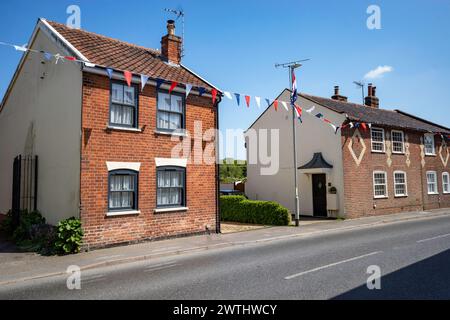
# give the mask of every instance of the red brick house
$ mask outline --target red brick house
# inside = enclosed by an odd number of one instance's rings
[[[308,216],[353,218],[365,216],[450,207],[450,166],[449,139],[450,129],[398,110],[387,110],[379,107],[379,99],[376,95],[376,87],[369,85],[364,105],[348,102],[346,97],[341,95],[337,86],[331,99],[299,93],[297,103],[306,111],[314,107],[314,114],[303,116],[303,123],[297,123],[297,153],[298,184],[300,199],[300,214]],[[294,212],[294,193],[292,135],[292,112],[277,111],[270,106],[250,128],[257,131],[265,129],[279,129],[280,141],[289,142],[279,144],[279,169],[276,174],[265,176],[260,173],[264,165],[260,163],[248,165],[248,179],[246,185],[246,195],[253,199],[270,200],[279,202]],[[343,129],[336,132],[327,124],[313,116],[319,113]],[[289,101],[290,91],[286,90],[278,97],[282,101]],[[252,141],[247,141],[248,149],[252,148]],[[273,150],[273,145],[267,148]]]
[[[36,50],[72,56],[87,63],[83,64],[67,61],[56,64],[47,62],[42,56],[31,53],[25,53],[3,100],[0,111],[0,213],[11,209],[12,193],[12,161],[16,155],[39,155],[36,201],[37,207],[52,225],[71,216],[79,216],[82,221],[85,245],[90,248],[122,243],[219,231],[218,206],[218,171],[216,163],[192,162],[193,152],[207,152],[215,158],[215,135],[205,137],[204,132],[218,127],[218,107],[220,91],[214,104],[211,93],[215,87],[181,64],[181,38],[175,35],[174,21],[168,21],[168,33],[161,39],[161,50],[153,50],[82,30],[71,29],[62,24],[39,19],[28,46]],[[189,154],[173,157],[173,149],[181,144],[188,145]],[[125,69],[133,74],[132,83],[128,86],[124,76]],[[151,77],[142,91],[141,74]],[[184,83],[193,86],[188,96]],[[175,82],[180,83],[169,93],[170,85]],[[110,75],[107,69],[114,70]]]

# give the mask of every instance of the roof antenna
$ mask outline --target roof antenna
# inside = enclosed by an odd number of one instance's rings
[[[365,104],[364,93],[365,83],[362,81],[353,81],[354,84],[357,85],[358,88],[361,88],[362,92],[362,102],[363,106]]]
[[[182,21],[182,36],[181,53],[181,57],[184,57],[185,53],[184,51],[185,33],[185,14],[182,8],[179,8],[178,10],[166,8],[165,7],[164,11],[169,12],[176,15],[177,16],[176,21],[181,17]]]

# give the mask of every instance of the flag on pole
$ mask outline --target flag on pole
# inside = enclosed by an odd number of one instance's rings
[[[169,94],[171,94],[171,93],[175,88],[178,84],[178,82],[173,81],[169,89]]]
[[[141,79],[141,91],[143,91],[146,84],[149,78],[148,76],[140,74],[142,75],[140,75]]]
[[[131,86],[132,74],[130,71],[124,71],[123,74],[124,72],[124,76],[128,86],[130,87]]]
[[[298,119],[301,124],[302,122],[302,117],[301,119],[302,113],[302,108],[295,104],[294,105],[295,111]]]
[[[251,100],[250,96],[246,95],[245,94],[245,98],[247,107],[251,106],[250,105],[250,98]]]
[[[236,101],[237,101],[237,105],[240,106],[240,94],[239,93],[235,93]]]
[[[295,73],[294,69],[292,67],[292,76],[291,74],[292,82],[292,88],[291,101],[291,105],[294,106],[296,101],[297,101],[297,85]]]
[[[212,99],[213,104],[215,104],[217,95],[217,91],[214,87],[211,91]]]
[[[106,72],[107,72],[110,79],[112,79],[113,74],[113,70],[110,68],[106,68]]]
[[[261,102],[261,98],[260,97],[256,97],[255,95],[255,100],[258,107],[259,109],[261,107],[260,102]]]
[[[192,89],[192,85],[190,84],[186,84],[186,98],[187,98],[189,94]]]

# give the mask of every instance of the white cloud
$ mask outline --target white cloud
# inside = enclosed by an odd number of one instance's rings
[[[393,67],[389,66],[385,65],[387,66],[378,66],[377,68],[370,71],[363,77],[366,79],[375,79],[383,77],[384,74],[393,71]]]

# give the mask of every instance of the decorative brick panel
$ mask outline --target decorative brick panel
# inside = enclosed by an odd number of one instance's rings
[[[84,73],[83,82],[82,134],[81,171],[81,217],[85,235],[84,242],[89,248],[130,242],[206,232],[206,226],[214,233],[216,225],[216,164],[188,164],[186,170],[186,205],[190,209],[185,212],[155,213],[156,201],[156,173],[155,158],[170,158],[172,148],[178,143],[172,141],[170,136],[156,134],[156,88],[149,85],[139,95],[138,126],[143,128],[143,132],[110,131],[106,129],[109,122],[110,84],[108,77]],[[107,217],[108,205],[108,171],[106,165],[106,161],[125,162],[140,162],[139,183],[139,209],[141,213],[135,216],[125,216]],[[190,95],[186,101],[186,129],[194,133],[194,120],[202,120],[202,131],[216,127],[215,118],[216,109],[212,107],[211,98]]]
[[[424,166],[422,167],[421,133],[412,131],[403,130],[408,139],[408,147],[403,154],[392,153],[389,148],[389,153],[371,153],[371,144],[370,129],[365,130],[359,129],[364,143],[368,147],[363,158],[359,164],[355,160],[349,149],[350,142],[356,129],[345,128],[342,133],[344,177],[345,217],[352,218],[374,215],[378,215],[408,211],[424,210],[445,207],[450,207],[450,195],[442,193],[442,172],[449,172],[450,168],[441,161],[440,156],[423,156]],[[373,192],[373,173],[377,170],[385,171],[387,175],[387,181],[388,199],[374,199]],[[398,170],[406,172],[408,197],[394,197],[394,172]],[[437,172],[439,195],[427,195],[427,189],[426,172],[430,170]],[[442,142],[440,137],[435,135],[436,150],[439,150]],[[390,128],[384,128],[386,133],[390,135]]]

